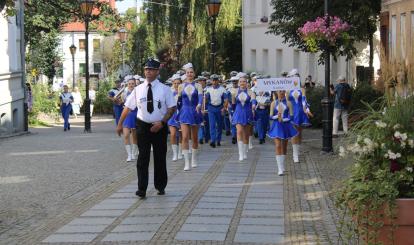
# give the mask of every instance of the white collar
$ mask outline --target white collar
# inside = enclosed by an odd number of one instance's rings
[[[154,87],[159,83],[160,83],[158,79],[156,79],[151,82],[151,86]],[[147,88],[149,83],[146,79],[144,83],[145,84],[145,88],[146,86]]]

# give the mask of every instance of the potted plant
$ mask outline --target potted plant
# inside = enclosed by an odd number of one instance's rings
[[[345,156],[348,152],[353,155],[355,164],[351,167],[349,176],[342,184],[337,193],[336,202],[337,206],[343,213],[341,221],[341,237],[349,242],[353,240],[362,241],[366,244],[413,244],[414,224],[414,124],[414,96],[403,98],[397,98],[391,102],[385,102],[380,110],[376,110],[366,104],[369,109],[362,120],[356,123],[344,147],[340,147],[340,155]]]

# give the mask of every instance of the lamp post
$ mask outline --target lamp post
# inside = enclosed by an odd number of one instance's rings
[[[180,67],[180,54],[183,44],[181,44],[181,43],[177,41],[174,45],[175,47],[176,54],[177,66],[178,70]]]
[[[216,46],[216,35],[215,31],[216,19],[218,15],[220,10],[221,2],[220,0],[209,0],[207,4],[206,3],[207,13],[211,21],[212,26],[212,30],[211,49],[211,70],[212,74],[215,73],[215,66]]]
[[[330,90],[330,51],[328,45],[326,45],[325,50],[325,55],[326,53],[324,64],[325,62],[325,84],[324,97],[321,102],[322,106],[323,118],[322,122],[323,124],[323,140],[322,153],[330,153],[333,151],[332,142],[332,127],[333,129],[332,122],[332,105],[333,103],[331,99]],[[328,0],[325,0],[325,15],[327,18],[327,27],[329,24]]]
[[[85,90],[86,93],[84,105],[85,105],[85,125],[84,132],[87,133],[91,133],[91,123],[90,108],[89,87],[89,53],[88,55],[89,47],[89,43],[88,39],[89,31],[89,23],[94,5],[94,1],[92,0],[82,0],[80,4],[81,12],[83,18],[85,22],[85,74],[86,86]]]
[[[124,57],[125,49],[124,49],[127,37],[127,31],[123,28],[118,31],[119,38],[121,42],[122,52],[122,76],[125,76],[125,62]]]
[[[70,52],[72,56],[73,75],[72,88],[76,87],[75,86],[75,59],[74,59],[77,47],[73,44],[69,47],[70,51]]]

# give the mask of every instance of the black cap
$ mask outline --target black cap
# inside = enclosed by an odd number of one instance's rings
[[[145,62],[143,66],[144,66],[144,69],[159,69],[160,65],[160,62],[159,61],[152,58],[148,58],[146,62]]]
[[[216,74],[214,74],[209,77],[213,80],[219,80],[220,78],[220,76]]]

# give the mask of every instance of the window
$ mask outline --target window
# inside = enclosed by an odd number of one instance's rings
[[[254,71],[256,71],[257,68],[255,67],[257,67],[256,62],[256,51],[257,50],[253,49],[251,51],[251,69]]]
[[[79,63],[79,75],[81,76],[85,76],[86,72],[86,64],[84,63]]]
[[[100,52],[100,39],[93,39],[93,52]]]
[[[395,59],[396,57],[396,41],[397,35],[396,37],[397,23],[397,19],[395,15],[394,14],[391,18],[391,26],[390,39],[390,43],[391,57]]]
[[[268,73],[268,61],[269,63],[268,58],[269,60],[268,55],[268,49],[263,49],[263,55],[262,59],[263,59],[262,61],[263,73],[266,74]]]
[[[250,6],[249,11],[250,9],[248,16],[249,14],[250,24],[255,24],[256,22],[256,0],[250,0]]]
[[[101,63],[95,63],[93,64],[94,66],[94,73],[101,73]]]
[[[283,56],[283,49],[277,49],[276,52],[276,76],[279,77],[283,71],[283,62],[282,64]]]
[[[84,39],[79,39],[79,46],[78,44],[79,48],[79,51],[85,51],[86,44],[86,40]]]
[[[299,50],[294,50],[293,53],[293,68],[299,69],[299,54],[300,56]]]
[[[400,42],[401,58],[404,59],[406,58],[406,20],[405,18],[406,16],[404,12],[400,17]]]

